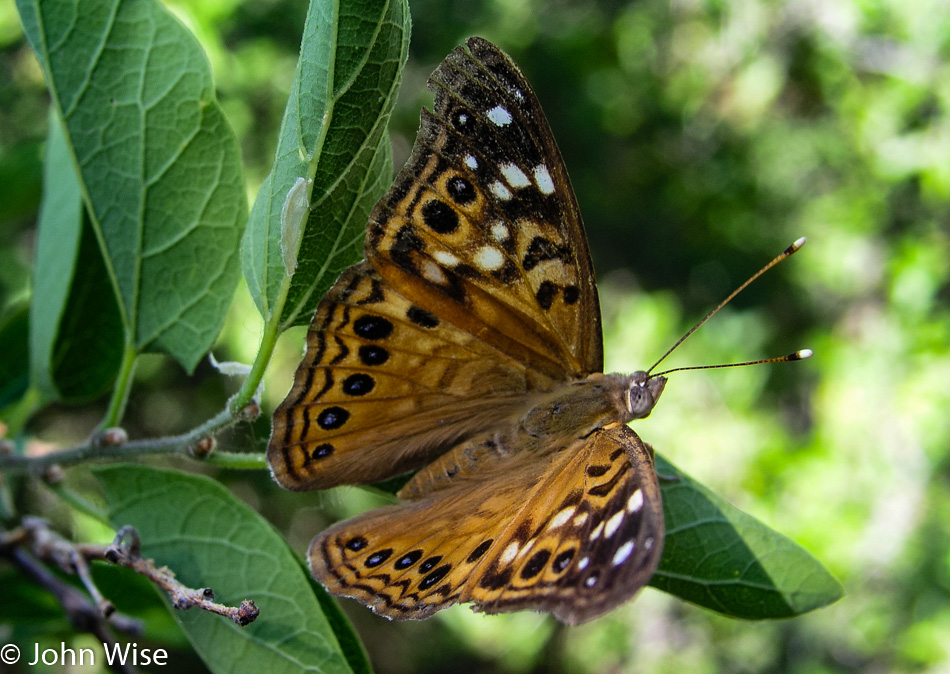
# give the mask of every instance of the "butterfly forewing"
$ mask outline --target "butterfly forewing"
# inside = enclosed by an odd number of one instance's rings
[[[444,451],[446,447],[498,419],[497,409],[523,397],[531,381],[538,382],[521,363],[502,357],[494,350],[392,290],[366,262],[349,268],[322,300],[308,333],[306,352],[288,396],[275,412],[268,461],[277,480],[290,489],[324,488],[340,484],[376,482],[417,467]]]
[[[371,217],[365,255],[398,291],[440,309],[440,315],[500,350],[557,379],[602,371],[602,343],[596,287],[580,216],[570,183],[549,127],[532,90],[516,65],[492,44],[473,37],[468,43],[470,53],[459,47],[436,70],[429,82],[436,95],[433,114],[425,111],[411,158]]]
[[[650,578],[658,563],[663,541],[662,514],[659,492],[651,458],[642,442],[632,431],[623,426],[599,431],[576,445],[542,457],[520,455],[502,469],[492,470],[424,500],[378,509],[330,528],[311,543],[310,562],[315,576],[333,593],[356,598],[380,614],[392,618],[422,618],[457,601],[475,603],[476,610],[495,612],[528,609],[553,613],[563,621],[574,624],[593,619],[633,596]]]

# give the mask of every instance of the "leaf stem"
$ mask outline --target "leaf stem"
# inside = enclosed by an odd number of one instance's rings
[[[230,400],[228,406],[231,413],[236,415],[246,406],[256,399],[261,381],[272,356],[278,339],[282,331],[280,318],[290,289],[292,275],[285,274],[273,306],[272,312],[265,323],[260,345],[253,364],[240,390]]]
[[[131,388],[138,355],[138,351],[131,346],[127,344],[124,350],[112,395],[107,412],[100,425],[100,430],[119,426],[123,417]]]
[[[266,455],[263,453],[246,453],[224,452],[215,451],[206,458],[205,462],[209,464],[230,469],[243,470],[258,470],[267,469]]]

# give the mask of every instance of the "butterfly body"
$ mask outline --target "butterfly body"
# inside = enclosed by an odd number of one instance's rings
[[[666,382],[665,378],[646,379],[645,373],[640,372],[628,376],[617,374],[606,375],[597,373],[578,381],[565,383],[548,392],[537,394],[525,401],[530,406],[523,410],[508,413],[492,424],[492,430],[474,437],[456,446],[417,472],[397,495],[404,500],[414,500],[474,477],[482,479],[492,469],[507,470],[507,463],[518,453],[538,457],[582,446],[584,440],[596,431],[647,416],[655,405]]]
[[[388,618],[423,618],[451,604],[470,601],[480,611],[542,610],[570,624],[593,619],[633,596],[650,578],[658,563],[664,536],[662,506],[651,451],[625,423],[649,414],[666,384],[663,376],[604,374],[600,312],[586,236],[569,178],[537,99],[518,67],[496,46],[475,37],[447,57],[429,81],[436,94],[433,112],[425,112],[411,157],[372,214],[364,249],[366,260],[346,270],[320,303],[308,332],[306,352],[286,400],[276,409],[267,460],[277,481],[289,489],[325,488],[343,484],[371,484],[411,471],[418,471],[398,494],[402,501],[339,523],[316,536],[308,551],[312,574],[334,594],[355,598]]]

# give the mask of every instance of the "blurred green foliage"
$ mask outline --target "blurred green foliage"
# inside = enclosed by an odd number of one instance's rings
[[[627,371],[648,366],[708,308],[799,235],[810,238],[804,250],[759,281],[676,352],[669,366],[738,360],[812,347],[814,359],[793,365],[674,375],[654,416],[633,426],[641,436],[697,478],[805,546],[841,578],[849,594],[836,605],[792,621],[756,624],[728,620],[647,589],[637,601],[591,624],[573,630],[531,614],[485,617],[457,608],[423,623],[391,624],[356,606],[346,606],[379,672],[593,672],[938,672],[950,666],[950,317],[948,309],[950,177],[950,3],[933,0],[719,1],[415,0],[410,61],[392,129],[397,166],[408,155],[426,93],[423,81],[445,54],[469,35],[482,35],[508,50],[536,88],[567,162],[585,219],[602,288],[608,370]],[[202,41],[211,61],[221,102],[241,141],[252,196],[269,168],[307,8],[299,1],[168,3]],[[0,0],[0,297],[5,312],[29,291],[29,270],[46,114],[42,77],[17,29],[11,0]],[[226,393],[214,372],[203,364],[191,380],[156,361],[142,363],[130,406],[130,434],[188,430],[215,411]],[[223,476],[237,493],[273,521],[299,551],[326,522],[367,506],[367,493],[345,488],[328,496],[288,494],[274,487],[267,476]],[[258,318],[246,292],[240,290],[216,353],[249,362],[258,344]],[[39,436],[59,443],[85,435],[101,414],[54,408],[33,422]],[[289,331],[268,374],[265,411],[283,397],[300,350],[301,332]],[[265,419],[222,440],[235,447],[263,446],[269,429]]]

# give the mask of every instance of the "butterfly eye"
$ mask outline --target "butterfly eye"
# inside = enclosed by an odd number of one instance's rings
[[[655,400],[651,390],[645,384],[635,384],[628,389],[627,404],[628,410],[633,419],[646,417],[652,410],[655,404]]]

